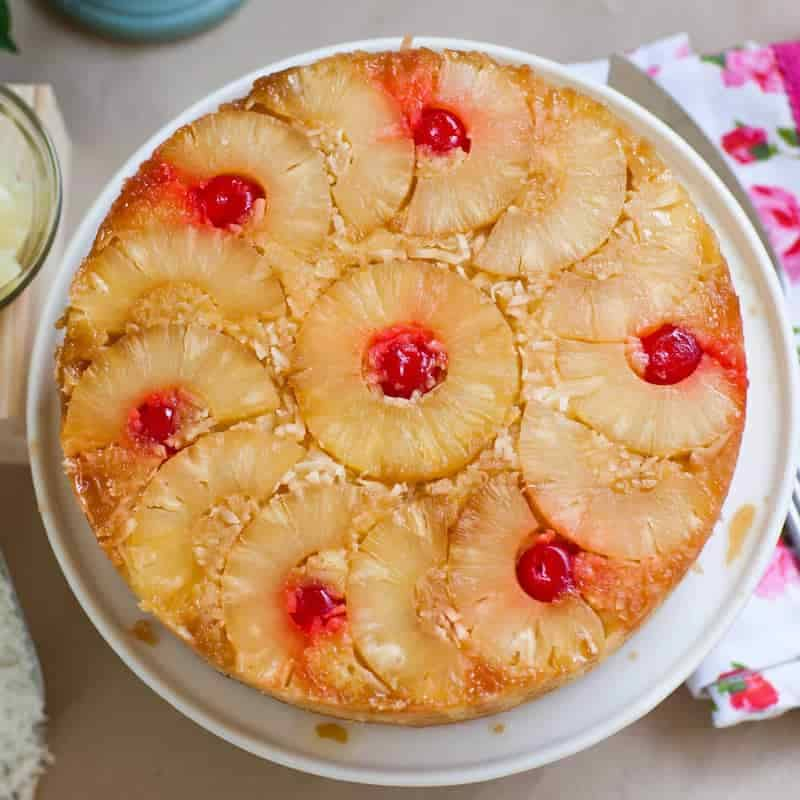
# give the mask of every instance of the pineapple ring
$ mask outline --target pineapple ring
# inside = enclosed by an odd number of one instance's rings
[[[206,604],[208,595],[213,596],[214,579],[220,574],[229,550],[258,503],[269,498],[286,472],[303,457],[305,450],[295,443],[258,429],[235,429],[203,437],[165,462],[147,485],[132,514],[132,530],[119,547],[132,586],[146,607],[180,627],[192,613]]]
[[[451,474],[471,460],[490,440],[507,415],[518,393],[519,370],[510,327],[494,304],[487,302],[479,290],[457,274],[418,262],[391,262],[352,273],[333,285],[311,309],[299,331],[290,378],[306,423],[324,449],[358,472],[387,480],[426,480]],[[434,389],[415,400],[389,399],[370,386],[363,374],[364,350],[376,332],[411,322],[433,332],[447,354],[447,378]]]
[[[586,550],[621,559],[637,560],[676,552],[712,522],[716,509],[702,473],[690,473],[671,461],[656,462],[636,456],[593,430],[535,401],[530,401],[523,417],[519,445],[523,476],[531,500],[554,529]]]
[[[468,154],[426,157],[423,150],[417,150],[417,179],[408,206],[403,228],[406,233],[418,236],[433,236],[465,231],[492,223],[523,189],[527,178],[533,127],[524,92],[505,70],[482,56],[447,52],[440,56],[435,83],[428,97],[417,98],[417,102],[454,111],[467,130],[471,145]]]
[[[345,623],[334,632],[308,636],[294,624],[287,610],[285,592],[293,572],[316,554],[352,548],[356,534],[352,520],[360,498],[358,490],[346,485],[315,487],[300,495],[276,496],[247,527],[230,552],[222,577],[222,601],[226,631],[235,651],[236,672],[245,680],[261,688],[280,691],[289,690],[292,677],[302,680],[316,658],[309,652],[322,647],[331,655],[328,639],[349,651],[349,661],[354,667],[354,674],[361,674],[351,647],[347,648],[349,624]],[[350,598],[347,594],[348,616],[351,611]]]
[[[647,327],[654,327],[694,300],[701,288],[704,271],[702,239],[707,227],[690,203],[684,190],[668,175],[643,185],[634,192],[624,208],[624,222],[613,231],[610,239],[595,253],[561,274],[541,305],[538,316],[541,325],[561,337],[597,341],[622,341]]]
[[[71,288],[68,329],[81,354],[83,341],[90,345],[89,351],[124,333],[128,324],[146,325],[174,318],[178,299],[194,292],[200,294],[185,312],[194,320],[200,318],[237,332],[258,333],[258,321],[268,321],[285,315],[285,303],[281,286],[264,257],[253,247],[243,240],[209,228],[156,224],[137,232],[125,233],[85,261]],[[210,299],[211,309],[205,306]]]
[[[272,411],[278,406],[278,396],[268,371],[250,350],[227,336],[199,326],[187,327],[163,326],[124,336],[101,353],[81,376],[72,394],[62,429],[62,443],[66,456],[124,441],[130,412],[150,393],[179,387],[190,395],[193,403],[210,414],[206,424],[228,424]]]
[[[313,129],[322,128],[322,134],[333,141],[322,140],[321,146],[332,151],[327,160],[334,174],[333,198],[344,218],[364,235],[391,218],[399,209],[411,186],[414,164],[414,143],[405,131],[402,115],[389,96],[370,80],[367,70],[342,55],[310,65],[291,69],[257,80],[245,104],[249,108],[262,108],[281,117],[296,119]]]
[[[281,121],[265,115],[230,109],[207,115],[180,129],[157,150],[157,157],[186,174],[189,180],[205,181],[222,174],[240,175],[257,182],[265,190],[266,198],[262,214],[255,210],[242,226],[243,233],[260,246],[273,242],[303,253],[314,252],[322,245],[329,228],[332,210],[329,185],[321,157],[303,134]]]
[[[567,413],[638,453],[657,456],[677,456],[708,446],[729,432],[743,414],[742,391],[729,370],[707,354],[703,355],[697,369],[688,377],[674,385],[659,385],[646,382],[633,370],[625,343],[595,343],[560,339],[556,344],[557,393],[567,398]],[[624,412],[620,399],[624,397]]]
[[[604,648],[605,635],[602,623],[592,609],[578,595],[569,592],[553,603],[541,603],[529,596],[521,587],[516,576],[516,565],[519,554],[539,526],[518,486],[515,474],[497,476],[471,497],[450,535],[448,570],[448,582],[460,620],[469,633],[467,643],[489,664],[502,672],[540,680],[552,672],[573,672],[598,659]]]
[[[566,95],[577,107],[561,119],[549,122],[556,128],[532,145],[535,170],[522,204],[508,207],[497,223],[474,261],[478,267],[492,273],[503,275],[554,273],[587,256],[607,239],[620,216],[626,195],[627,164],[616,127],[603,107],[584,98],[576,104],[572,95]]]
[[[444,565],[447,555],[447,531],[444,517],[429,505],[418,504],[404,507],[374,526],[353,556],[347,587],[352,632],[358,651],[369,666],[394,691],[416,703],[448,706],[462,699],[465,686],[466,662],[448,633],[447,607],[443,602]]]

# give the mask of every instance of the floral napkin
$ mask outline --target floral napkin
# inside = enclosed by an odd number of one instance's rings
[[[787,303],[797,336],[800,332],[800,41],[763,46],[750,43],[716,54],[698,55],[693,52],[687,34],[681,34],[641,47],[627,56],[672,94],[726,155],[739,180],[747,188],[782,263],[787,280]],[[787,545],[781,542],[752,598],[720,644],[707,657],[686,684],[695,697],[709,699],[713,704],[713,725],[725,728],[741,721],[771,718],[800,706],[800,563]],[[605,83],[609,69],[606,61],[572,65],[575,72],[590,79]]]

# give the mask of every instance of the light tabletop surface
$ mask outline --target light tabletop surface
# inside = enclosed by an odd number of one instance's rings
[[[51,553],[36,508],[28,471],[21,467],[0,467],[0,538],[39,651],[47,686],[48,738],[55,761],[41,784],[38,800],[148,800],[167,797],[206,800],[272,797],[366,800],[379,797],[501,798],[623,798],[723,800],[795,797],[800,783],[800,714],[723,731],[711,729],[707,705],[693,701],[683,687],[642,720],[607,741],[554,765],[491,783],[444,789],[393,790],[333,783],[264,762],[215,738],[175,711],[135,677],[101,639],[72,596]],[[183,42],[153,46],[119,44],[81,32],[49,13],[45,2],[10,0],[20,56],[0,56],[0,80],[53,84],[74,143],[67,230],[70,234],[102,186],[145,138],[192,102],[239,75],[293,53],[340,41],[409,33],[442,35],[496,42],[564,61],[587,60],[684,29],[697,49],[712,51],[751,39],[765,42],[800,37],[799,0],[489,0],[334,2],[295,0],[285,3],[251,0],[222,27]]]

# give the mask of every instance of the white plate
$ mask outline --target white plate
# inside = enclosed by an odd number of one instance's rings
[[[530,64],[554,81],[574,85],[604,101],[636,130],[648,136],[683,180],[719,235],[742,303],[751,384],[746,429],[739,462],[720,525],[701,556],[702,574],[693,570],[650,621],[616,654],[575,684],[495,718],[423,729],[345,723],[350,740],[344,745],[317,737],[314,727],[324,718],[278,703],[216,673],[175,638],[164,635],[156,648],[140,644],[128,632],[138,613],[133,596],[101,552],[62,475],[57,391],[53,380],[53,355],[59,339],[53,326],[66,303],[69,282],[122,183],[166,136],[180,125],[245,92],[257,75],[312,61],[339,51],[395,49],[401,44],[398,38],[344,44],[311,52],[272,65],[232,83],[192,107],[160,131],[128,160],[92,207],[71,242],[41,320],[32,359],[27,416],[31,462],[39,505],[54,551],[74,593],[101,634],[141,679],[191,719],[228,741],[265,758],[312,773],[345,780],[386,785],[439,785],[481,781],[536,767],[588,747],[643,716],[686,678],[725,630],[752,591],[767,562],[787,508],[798,433],[796,358],[775,275],[760,243],[740,208],[706,164],[664,124],[618,93],[572,78],[567,68],[518,51],[477,42],[418,38],[417,45],[482,50],[500,60]],[[757,507],[756,524],[734,564],[726,565],[727,519],[745,502]],[[500,719],[506,728],[501,735],[491,730]]]

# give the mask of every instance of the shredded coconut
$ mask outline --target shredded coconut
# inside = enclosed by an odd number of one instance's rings
[[[262,197],[256,199],[253,205],[251,213],[250,222],[254,227],[259,225],[264,219],[266,212],[266,199]]]
[[[274,346],[270,348],[270,354],[273,366],[277,374],[281,374],[287,372],[290,366],[289,360],[282,350]]]
[[[456,637],[458,641],[465,641],[468,637],[468,631],[466,627],[460,622],[456,621],[453,625],[453,629]]]
[[[300,494],[309,486],[330,485],[338,481],[344,481],[346,477],[346,471],[344,467],[318,448],[312,448],[308,453],[305,459],[296,463],[293,468],[284,477],[281,482],[290,492]]]
[[[338,209],[335,209],[332,215],[332,219],[335,233],[341,236],[345,235],[346,229],[344,220]]]

